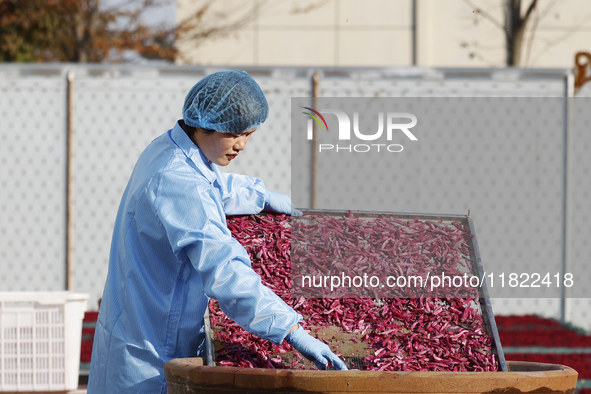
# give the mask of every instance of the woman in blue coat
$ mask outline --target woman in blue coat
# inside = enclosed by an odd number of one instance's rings
[[[166,393],[163,365],[171,359],[202,355],[204,351],[203,317],[209,298],[217,299],[223,311],[247,331],[278,344],[285,339],[320,368],[325,368],[329,360],[335,369],[347,369],[341,360],[324,344],[306,333],[298,324],[303,318],[260,282],[260,276],[254,272],[247,252],[232,236],[226,225],[225,215],[256,214],[265,209],[292,214],[291,200],[288,196],[266,190],[264,183],[257,178],[220,172],[219,167],[228,165],[245,147],[251,135],[268,117],[268,104],[261,89],[249,75],[242,71],[222,71],[208,76],[196,84],[187,95],[183,108],[183,118],[170,130],[153,141],[140,156],[122,198],[115,225],[110,255],[108,274],[95,334],[88,389],[88,393]]]

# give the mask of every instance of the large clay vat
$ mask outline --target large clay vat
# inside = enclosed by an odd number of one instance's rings
[[[387,372],[365,371],[320,371],[255,369],[231,367],[204,366],[201,358],[173,359],[164,366],[168,390],[168,394],[193,393],[207,394],[222,393],[318,393],[329,394],[352,393],[529,393],[574,393],[577,381],[577,371],[562,365],[508,361],[509,372]]]

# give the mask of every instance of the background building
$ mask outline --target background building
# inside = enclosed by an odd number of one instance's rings
[[[195,30],[204,31],[215,25],[219,26],[237,24],[235,28],[220,32],[204,43],[197,45],[195,41],[181,40],[176,43],[179,51],[176,63],[203,65],[377,67],[405,66],[448,67],[503,67],[506,63],[504,26],[505,0],[311,0],[301,1],[279,0],[221,0],[213,2],[203,15],[203,23]],[[538,1],[529,16],[524,33],[520,67],[572,68],[575,52],[591,50],[591,2],[584,0],[558,0],[554,1]],[[204,2],[192,0],[177,0],[177,21],[180,22],[202,7]],[[530,0],[521,3],[521,17],[526,15]]]

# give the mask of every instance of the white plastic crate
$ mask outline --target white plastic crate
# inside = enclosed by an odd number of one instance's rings
[[[87,305],[89,294],[64,292],[0,292],[0,392],[11,391],[58,391],[73,390],[78,387],[82,324]]]

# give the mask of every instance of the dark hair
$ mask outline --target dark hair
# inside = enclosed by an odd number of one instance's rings
[[[186,133],[194,134],[195,132],[199,130],[203,131],[206,135],[210,135],[216,132],[216,130],[199,128],[198,127],[194,127],[187,125],[182,119],[181,122],[181,126]]]
[[[199,130],[202,131],[207,135],[210,135],[217,132],[217,131],[212,129],[196,128],[192,128],[194,132],[195,131]],[[191,126],[186,126],[189,127]]]

